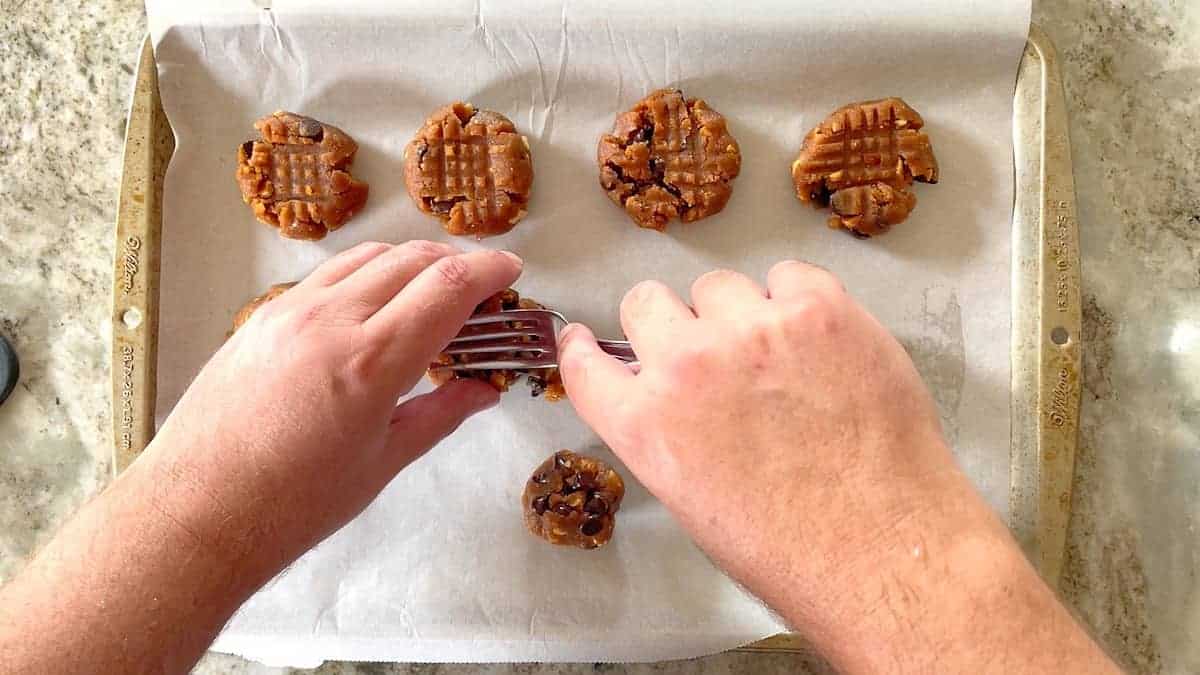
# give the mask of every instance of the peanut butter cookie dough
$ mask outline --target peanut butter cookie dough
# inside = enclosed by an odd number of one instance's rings
[[[524,378],[529,385],[533,396],[544,396],[546,400],[552,402],[560,400],[566,395],[559,372],[556,368],[519,371],[515,370],[462,370],[434,369],[440,366],[494,358],[495,355],[484,354],[474,355],[455,355],[441,354],[428,372],[430,380],[436,384],[441,385],[453,379],[471,378],[485,381],[501,392],[505,392],[520,379]],[[516,309],[543,309],[542,305],[532,300],[523,298],[512,288],[491,296],[475,309],[474,314],[483,314]]]
[[[469,103],[456,102],[439,109],[429,117],[405,150],[405,179],[407,190],[419,209],[440,219],[447,233],[481,238],[507,233],[526,215],[533,179],[533,167],[529,144],[508,118],[496,112],[476,109]]]
[[[522,496],[524,522],[531,533],[554,544],[590,549],[599,548],[611,539],[615,525],[615,517],[625,492],[623,481],[618,473],[602,461],[562,449],[537,467],[528,481]]]
[[[797,198],[802,202],[833,209],[828,226],[837,229],[842,227],[861,239],[880,234],[906,219],[916,203],[916,197],[909,189],[915,180],[928,183],[938,182],[938,165],[928,136],[919,130],[925,125],[919,114],[898,97],[845,105],[833,113],[805,137],[801,151],[791,168]]]
[[[686,99],[680,90],[663,89],[654,92],[617,117],[612,132],[601,137],[597,151],[601,186],[612,200],[623,208],[638,226],[663,232],[673,218],[693,222],[720,212],[731,197],[733,180],[740,172],[741,157],[738,145],[727,129],[725,118],[700,99]]]
[[[263,138],[246,142],[238,148],[237,181],[245,202],[250,205],[259,220],[278,229],[280,235],[290,239],[318,240],[342,226],[366,204],[369,185],[356,179],[348,172],[358,148],[354,140],[340,129],[301,115],[279,111],[254,123]]]

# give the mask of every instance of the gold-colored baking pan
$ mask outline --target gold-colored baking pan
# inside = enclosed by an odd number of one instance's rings
[[[161,237],[163,184],[168,163],[174,150],[174,136],[161,104],[156,67],[151,43],[148,37],[142,47],[128,120],[116,229],[113,287],[112,328],[112,413],[115,473],[124,470],[153,438],[156,383],[159,282],[159,258]]]
[[[1081,328],[1078,232],[1065,99],[1055,50],[1042,30],[1032,25],[1016,85],[1013,128],[1016,189],[1012,233],[1012,414],[1010,526],[1028,555],[1051,585],[1056,585],[1061,572],[1069,513],[1079,414],[1081,362]],[[142,50],[128,126],[116,234],[113,313],[112,397],[115,472],[123,470],[146,447],[154,432],[158,311],[159,247],[161,239],[163,178],[174,147],[173,134],[161,106],[154,56],[148,39]],[[795,634],[781,634],[742,648],[754,651],[804,651],[807,645]]]

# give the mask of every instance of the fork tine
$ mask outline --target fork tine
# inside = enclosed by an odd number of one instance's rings
[[[526,353],[542,355],[548,353],[553,353],[553,349],[544,345],[536,343],[520,343],[516,344],[507,340],[499,340],[492,342],[472,342],[452,345],[444,350],[442,354],[455,355],[473,354]]]
[[[473,316],[466,321],[460,334],[453,338],[442,353],[448,355],[477,355],[484,357],[495,355],[492,360],[481,360],[433,366],[433,370],[461,370],[465,371],[505,369],[522,370],[553,368],[557,366],[556,321],[566,321],[562,316],[550,310],[532,309],[517,309]]]
[[[529,310],[511,310],[472,316],[463,324],[469,326],[505,322],[520,322],[543,323],[551,319],[551,314],[543,310],[527,309]]]
[[[476,361],[464,363],[434,365],[431,370],[435,371],[450,370],[470,371],[479,370],[527,370],[557,368],[555,354],[535,358],[525,359],[501,359],[486,361]]]
[[[450,344],[473,342],[485,340],[509,338],[507,339],[528,338],[538,337],[542,334],[531,329],[516,329],[514,330],[503,330],[494,332],[486,331],[482,331],[464,334],[460,334],[451,340]]]

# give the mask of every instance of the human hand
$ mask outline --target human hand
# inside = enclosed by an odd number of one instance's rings
[[[217,540],[206,543],[249,557],[270,554],[263,573],[272,574],[359,513],[399,471],[455,429],[469,415],[496,404],[499,394],[478,380],[459,380],[397,406],[398,399],[412,388],[480,301],[515,282],[523,265],[514,255],[493,251],[463,253],[446,244],[416,241],[398,245],[364,243],[327,261],[296,286],[262,307],[228,340],[196,378],[143,456],[127,471],[129,480],[149,474],[152,483],[163,486],[154,499],[161,511],[188,527],[203,528],[212,521],[223,524]]]
[[[934,404],[904,349],[828,272],[801,262],[784,262],[769,271],[766,288],[740,274],[723,270],[701,276],[691,288],[691,308],[664,285],[649,281],[632,289],[621,304],[621,323],[642,363],[637,374],[600,352],[591,333],[582,326],[567,327],[561,341],[561,370],[569,396],[580,414],[616,452],[641,482],[667,506],[703,549],[729,573],[802,628],[833,631],[832,616],[855,606],[852,594],[885,592],[870,581],[894,573],[917,557],[941,553],[962,527],[979,525],[1015,549],[958,468],[943,438]]]

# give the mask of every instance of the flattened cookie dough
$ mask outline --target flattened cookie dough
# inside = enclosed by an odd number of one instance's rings
[[[475,355],[455,355],[441,354],[428,371],[429,379],[438,386],[454,379],[477,379],[485,381],[501,392],[507,392],[512,385],[523,377],[529,385],[533,397],[544,396],[547,401],[556,402],[566,396],[558,369],[514,370],[434,370],[438,366],[495,358],[494,355],[483,354]],[[540,309],[545,308],[535,301],[523,298],[513,289],[507,289],[488,298],[475,309],[474,314],[483,314],[516,309]],[[513,327],[517,326],[519,322],[512,322]]]
[[[732,193],[732,181],[740,172],[741,157],[738,145],[727,129],[725,118],[700,99],[686,99],[680,90],[662,89],[652,93],[616,118],[612,133],[601,137],[597,152],[601,186],[615,203],[622,206],[639,227],[663,231],[672,219],[693,222],[717,213],[724,208]]]
[[[358,148],[354,140],[340,129],[301,115],[279,111],[254,123],[262,139],[247,141],[239,147],[236,178],[245,202],[250,205],[259,220],[274,227],[287,239],[319,240],[343,225],[364,206],[368,196],[368,185],[356,179],[348,172]]]
[[[618,473],[602,461],[562,449],[537,467],[527,482],[522,497],[524,522],[531,533],[554,544],[590,549],[599,548],[611,539],[615,525],[615,517],[625,492],[623,481]]]
[[[298,283],[299,282],[290,282],[273,285],[263,294],[254,298],[244,305],[236,314],[234,318],[230,335],[238,330],[241,326],[245,324],[256,311],[264,305],[273,300]]]
[[[797,197],[802,202],[833,209],[828,225],[833,229],[843,228],[862,238],[880,234],[906,219],[916,203],[916,197],[909,189],[915,180],[928,183],[938,182],[938,165],[928,136],[919,130],[925,125],[919,114],[898,97],[845,105],[839,108],[805,137],[801,151],[791,168]]]
[[[512,229],[526,214],[533,181],[533,167],[529,144],[508,118],[496,112],[476,109],[468,103],[457,102],[439,109],[429,117],[405,150],[405,181],[408,192],[419,209],[442,220],[444,229],[450,234],[474,236],[479,239],[505,233]]]

